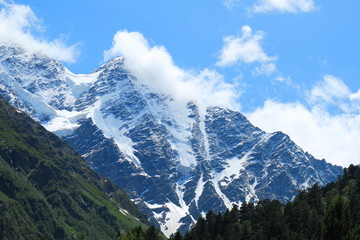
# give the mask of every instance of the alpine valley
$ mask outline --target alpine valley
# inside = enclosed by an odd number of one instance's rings
[[[48,130],[58,135],[70,144],[89,164],[97,173],[113,181],[126,192],[144,213],[168,236],[178,230],[185,232],[201,216],[211,210],[219,212],[245,201],[255,202],[261,199],[277,199],[283,202],[289,201],[301,190],[306,189],[316,183],[322,185],[335,180],[342,172],[342,168],[317,159],[304,151],[282,132],[268,133],[254,126],[240,112],[216,106],[202,106],[193,100],[181,105],[172,97],[146,85],[130,73],[125,67],[123,56],[113,59],[89,74],[79,75],[73,74],[59,62],[44,56],[28,53],[19,48],[2,45],[0,49],[0,93],[9,103],[25,112],[44,126]]]

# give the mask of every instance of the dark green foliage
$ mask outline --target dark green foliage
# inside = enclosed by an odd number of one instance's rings
[[[182,240],[183,239],[180,232],[176,232],[176,233],[171,235],[170,238],[170,239],[175,240]]]
[[[0,98],[0,239],[114,239],[118,231],[125,232],[139,225],[144,225],[133,216],[141,219],[145,218],[122,190],[118,189],[112,182],[106,180],[93,172],[75,151],[64,142],[31,119],[25,114],[9,106],[4,100]],[[131,214],[124,214],[118,210],[122,208]]]
[[[325,227],[324,238],[330,240],[338,240],[345,239],[348,233],[350,225],[350,218],[349,205],[347,199],[342,196],[338,195],[331,201],[327,212],[325,216]]]
[[[156,227],[152,226],[145,231],[143,230],[141,226],[139,226],[124,234],[119,234],[116,239],[117,240],[162,240],[165,238],[154,228]]]
[[[240,209],[235,205],[232,210],[227,211],[223,214],[215,214],[211,211],[206,215],[206,219],[200,218],[195,227],[182,238],[180,234],[176,234],[171,237],[172,240],[186,239],[187,240],[201,239],[214,240],[278,240],[317,240],[321,239],[326,240],[360,240],[360,166],[349,165],[349,168],[344,169],[344,175],[340,177],[335,183],[331,183],[321,188],[317,184],[305,191],[301,191],[294,200],[286,204],[282,204],[276,200],[261,200],[256,204],[243,202]]]

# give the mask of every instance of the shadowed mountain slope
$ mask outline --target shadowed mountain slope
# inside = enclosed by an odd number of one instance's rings
[[[143,225],[138,218],[144,220],[144,217],[130,200],[125,193],[112,183],[101,177],[88,167],[87,163],[66,143],[22,112],[12,107],[1,97],[0,102],[0,239],[79,239],[83,237],[87,239],[114,239],[118,232],[127,231],[136,226]]]

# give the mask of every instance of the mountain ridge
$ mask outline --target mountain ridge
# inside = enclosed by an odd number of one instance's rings
[[[23,57],[8,53],[4,47],[0,52],[0,92],[14,105],[25,111],[42,123],[44,127],[60,136],[76,149],[89,163],[94,170],[122,187],[146,214],[168,235],[179,229],[184,232],[204,213],[211,209],[221,211],[243,201],[254,201],[265,198],[278,199],[284,202],[292,199],[298,191],[305,189],[315,183],[321,185],[334,180],[342,172],[341,168],[316,159],[296,145],[288,136],[281,132],[267,133],[254,126],[239,112],[221,107],[203,106],[196,102],[180,102],[168,95],[151,88],[140,81],[124,68],[124,57],[119,57],[106,63],[90,74],[86,75],[75,75],[58,63],[34,55],[30,56],[31,64]],[[38,68],[43,70],[40,74],[30,75]],[[17,72],[31,73],[25,75]]]

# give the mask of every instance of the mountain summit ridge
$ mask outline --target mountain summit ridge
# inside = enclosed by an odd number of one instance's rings
[[[210,106],[205,107],[195,102],[179,103],[170,96],[154,90],[140,81],[124,68],[124,57],[119,57],[106,63],[90,74],[78,75],[73,74],[58,62],[35,55],[26,58],[22,57],[23,53],[0,47],[0,92],[10,103],[23,110],[39,121],[49,130],[60,136],[74,147],[89,163],[92,168],[100,174],[112,180],[127,192],[130,196],[160,227],[165,234],[169,235],[177,230],[186,231],[201,215],[210,210],[221,211],[243,201],[255,201],[266,198],[278,199],[284,202],[292,199],[298,191],[305,189],[316,183],[322,185],[334,180],[342,172],[342,168],[316,159],[304,151],[282,132],[267,133],[254,126],[239,112],[222,107]]]

